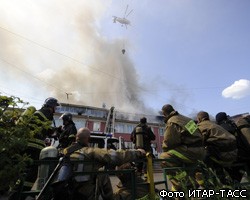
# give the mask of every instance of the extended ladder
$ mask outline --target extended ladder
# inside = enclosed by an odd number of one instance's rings
[[[115,109],[114,111],[115,107],[113,106],[112,106],[109,111],[106,122],[105,127],[105,133],[110,134],[113,136],[115,128]]]

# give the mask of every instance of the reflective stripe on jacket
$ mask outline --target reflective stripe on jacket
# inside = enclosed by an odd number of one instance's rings
[[[162,144],[162,148],[164,152],[168,152],[171,154],[176,154],[176,156],[184,160],[195,162],[198,160],[203,160],[205,156],[206,152],[204,147],[202,143],[202,136],[199,130],[193,120],[185,116],[181,115],[176,111],[172,111],[169,116],[166,124],[166,128],[164,134],[164,139]],[[171,153],[168,151],[172,151]]]

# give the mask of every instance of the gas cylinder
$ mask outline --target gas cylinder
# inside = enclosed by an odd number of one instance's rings
[[[56,164],[52,165],[51,163],[43,163],[45,164],[41,164],[38,168],[38,173],[37,178],[32,188],[32,190],[41,190],[52,172]],[[52,146],[48,146],[41,150],[41,151],[40,155],[39,160],[56,160],[58,155],[58,149]]]
[[[143,148],[143,135],[142,128],[140,127],[136,127],[136,148]]]

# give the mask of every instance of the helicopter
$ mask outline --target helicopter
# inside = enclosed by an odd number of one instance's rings
[[[126,14],[128,9],[128,5],[127,5],[124,15],[124,17],[123,18],[115,16],[113,16],[113,22],[116,23],[116,21],[122,24],[122,27],[124,24],[127,30],[127,25],[130,25],[130,21],[125,17],[128,17],[129,13],[130,15],[131,13],[133,10],[134,9],[130,10],[131,11],[127,14]]]

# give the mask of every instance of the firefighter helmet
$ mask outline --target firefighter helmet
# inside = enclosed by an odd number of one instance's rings
[[[147,123],[147,118],[145,117],[143,117],[140,119],[140,123],[145,124]]]
[[[44,106],[53,108],[60,105],[57,99],[53,98],[54,97],[50,97],[46,99],[44,103]]]
[[[72,115],[71,113],[65,113],[61,115],[60,119],[64,120],[65,121],[71,121],[73,116]]]
[[[162,108],[162,112],[165,117],[168,117],[169,116],[171,112],[175,111],[172,105],[168,104],[165,104]]]
[[[198,123],[199,123],[204,120],[210,120],[209,115],[208,113],[204,111],[200,111],[197,115],[197,117]]]
[[[217,112],[216,118],[216,122],[219,123],[224,120],[227,120],[228,117],[226,113],[224,112],[219,112],[218,114]]]

